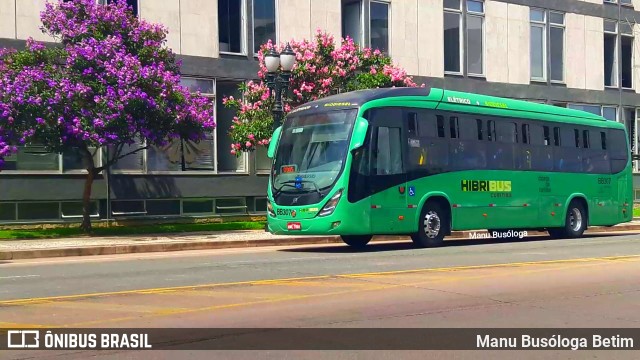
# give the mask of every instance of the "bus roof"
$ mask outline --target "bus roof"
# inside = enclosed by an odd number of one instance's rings
[[[620,127],[621,124],[612,121],[608,121],[601,116],[584,111],[520,100],[470,93],[428,87],[424,88],[416,87],[412,88],[388,88],[360,90],[334,95],[304,104],[292,110],[290,114],[307,110],[314,111],[343,108],[356,108],[373,101],[387,99],[394,101],[425,101],[437,103],[437,107],[455,107],[457,111],[462,111],[472,113],[485,113],[490,112],[496,115],[503,111],[525,113],[531,117],[536,114],[550,115],[571,123],[577,123],[588,125]]]

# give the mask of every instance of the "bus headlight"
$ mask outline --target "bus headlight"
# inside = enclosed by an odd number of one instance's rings
[[[268,213],[270,216],[275,218],[276,216],[276,214],[274,210],[270,200],[267,200],[267,207]]]
[[[318,214],[321,217],[331,215],[334,211],[341,197],[343,190],[341,189],[329,200]]]

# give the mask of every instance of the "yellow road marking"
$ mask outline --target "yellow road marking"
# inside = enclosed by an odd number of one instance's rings
[[[417,273],[424,272],[449,272],[480,269],[485,269],[509,267],[522,267],[557,264],[569,264],[589,262],[618,261],[623,261],[628,262],[634,260],[640,260],[640,255],[599,257],[523,262],[477,265],[433,268],[364,273],[336,275],[328,275],[288,278],[266,280],[219,283],[185,286],[118,291],[59,296],[32,298],[9,300],[0,301],[0,306],[10,306],[29,305],[46,302],[55,301],[119,295],[132,294],[154,294],[179,291],[242,285],[260,285],[283,284],[289,282],[294,282],[316,280],[325,280],[339,278],[349,278],[378,277],[388,275]]]
[[[10,328],[8,329],[15,328],[19,329],[26,328],[43,328],[50,327],[50,325],[34,324],[17,323],[9,322],[0,322],[0,328]]]
[[[50,302],[34,304],[31,306],[40,307],[48,307],[76,309],[94,310],[118,312],[127,312],[150,313],[166,310],[166,307],[144,305],[122,304],[109,303],[87,302],[73,301],[75,302],[65,301],[50,301]]]
[[[505,272],[462,277],[437,279],[436,281],[430,280],[408,283],[388,284],[390,283],[373,283],[374,285],[367,288],[352,289],[348,290],[316,294],[288,295],[273,298],[256,300],[227,304],[220,304],[209,306],[188,309],[173,309],[169,308],[145,314],[134,316],[128,316],[103,320],[97,320],[61,325],[56,327],[83,327],[92,325],[127,321],[130,320],[139,320],[143,318],[154,318],[192,313],[236,308],[244,306],[259,305],[286,301],[307,299],[338,295],[352,294],[367,291],[384,290],[405,287],[415,287],[426,284],[433,285],[439,283],[447,283],[459,281],[478,279],[487,279],[506,276],[513,276],[513,273]],[[579,267],[589,267],[603,265],[602,263],[584,263],[577,265],[573,264],[559,267],[525,270],[518,273],[520,275],[560,270]]]

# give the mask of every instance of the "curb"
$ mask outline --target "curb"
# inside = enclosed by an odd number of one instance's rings
[[[243,240],[235,241],[215,241],[181,242],[146,244],[79,247],[5,251],[0,251],[0,261],[61,257],[108,255],[143,253],[164,252],[242,248],[277,246],[286,246],[324,244],[341,244],[342,240],[337,236],[309,236],[307,237],[294,237],[283,239]],[[612,227],[592,227],[585,233],[601,233],[633,231],[640,231],[640,224],[638,225],[620,225]],[[455,231],[445,240],[449,241],[453,240],[470,239],[472,233],[477,233],[483,231]],[[376,242],[402,241],[407,240],[407,236],[377,236],[372,240]],[[533,231],[528,232],[528,236],[547,236],[546,232]]]

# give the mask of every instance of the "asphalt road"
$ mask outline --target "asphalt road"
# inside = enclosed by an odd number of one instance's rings
[[[640,235],[627,234],[616,236],[593,236],[576,240],[552,240],[545,238],[510,241],[450,241],[446,247],[435,249],[413,249],[409,243],[374,244],[364,253],[339,245],[252,249],[17,261],[0,264],[0,327],[43,327],[241,328],[289,327],[304,328],[454,328],[537,327],[640,328]],[[633,352],[525,352],[517,354],[508,351],[458,352],[284,352],[272,351],[250,352],[101,352],[54,352],[4,353],[9,358],[150,358],[274,358],[414,358],[514,358],[638,358]]]

